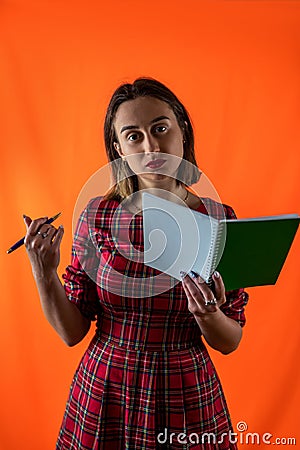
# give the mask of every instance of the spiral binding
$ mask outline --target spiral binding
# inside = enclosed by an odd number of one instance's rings
[[[204,273],[204,278],[209,286],[213,285],[212,275],[217,265],[218,261],[220,245],[222,237],[223,229],[223,224],[219,222],[211,222],[216,226],[212,226],[211,242],[207,259],[207,262]]]

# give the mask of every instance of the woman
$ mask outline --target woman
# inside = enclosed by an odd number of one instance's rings
[[[220,275],[215,271],[213,292],[196,274],[183,274],[182,283],[170,284],[170,278],[166,276],[161,280],[159,272],[144,265],[140,256],[143,250],[142,216],[138,213],[141,209],[141,191],[146,190],[184,204],[189,208],[219,216],[236,217],[231,207],[206,199],[201,199],[186,188],[198,180],[200,174],[195,161],[193,130],[187,111],[177,98],[167,87],[155,80],[145,78],[119,87],[112,96],[105,119],[105,141],[108,158],[112,165],[115,184],[105,196],[92,199],[81,214],[75,235],[71,264],[67,267],[63,286],[58,278],[59,248],[64,229],[45,224],[46,217],[35,220],[25,217],[27,228],[25,243],[46,317],[69,347],[80,342],[89,330],[91,322],[97,319],[97,330],[75,373],[57,444],[58,450],[83,449],[153,449],[157,448],[236,449],[230,434],[232,428],[226,403],[220,382],[202,339],[215,349],[225,354],[237,349],[245,322],[244,311],[248,296],[243,289],[226,292]],[[126,232],[131,242],[124,239]]]

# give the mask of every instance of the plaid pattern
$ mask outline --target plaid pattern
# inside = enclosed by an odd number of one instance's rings
[[[104,200],[100,197],[91,200],[80,217],[74,238],[72,261],[63,277],[68,298],[78,306],[82,313],[91,320],[97,320],[97,330],[80,363],[74,376],[56,448],[58,450],[99,450],[150,449],[168,448],[218,450],[236,449],[236,445],[229,442],[228,435],[221,438],[222,433],[227,433],[232,429],[226,402],[218,376],[201,338],[201,332],[192,314],[188,310],[186,297],[180,282],[171,286],[169,276],[157,283],[166,290],[158,295],[153,295],[152,283],[160,272],[145,266],[139,258],[132,259],[124,257],[134,252],[122,238],[127,232],[136,250],[143,251],[143,237],[142,216],[136,216],[130,221],[130,215],[120,209],[117,202]],[[239,322],[242,327],[245,323],[244,309],[249,295],[242,289],[226,292],[227,301],[221,308],[226,315]],[[229,218],[235,217],[232,208],[226,205],[221,205],[209,199],[204,199],[199,211],[221,217],[225,214]],[[213,433],[219,444],[204,438],[203,433]],[[113,288],[119,289],[118,293],[111,292]],[[116,231],[119,241],[113,237]]]

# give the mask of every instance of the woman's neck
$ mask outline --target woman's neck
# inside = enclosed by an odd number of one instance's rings
[[[183,184],[177,184],[174,178],[167,177],[163,177],[163,179],[155,180],[145,179],[141,177],[138,177],[138,181],[139,191],[145,190],[150,193],[160,196],[163,194],[164,199],[172,196],[172,194],[182,199],[186,198],[185,197],[187,192]]]

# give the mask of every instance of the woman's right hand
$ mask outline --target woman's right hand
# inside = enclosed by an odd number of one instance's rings
[[[47,217],[32,220],[29,216],[24,216],[24,220],[27,230],[24,242],[31,264],[35,278],[41,278],[46,277],[56,271],[60,260],[60,244],[63,236],[64,230],[62,225],[56,229],[52,224],[46,224]]]

